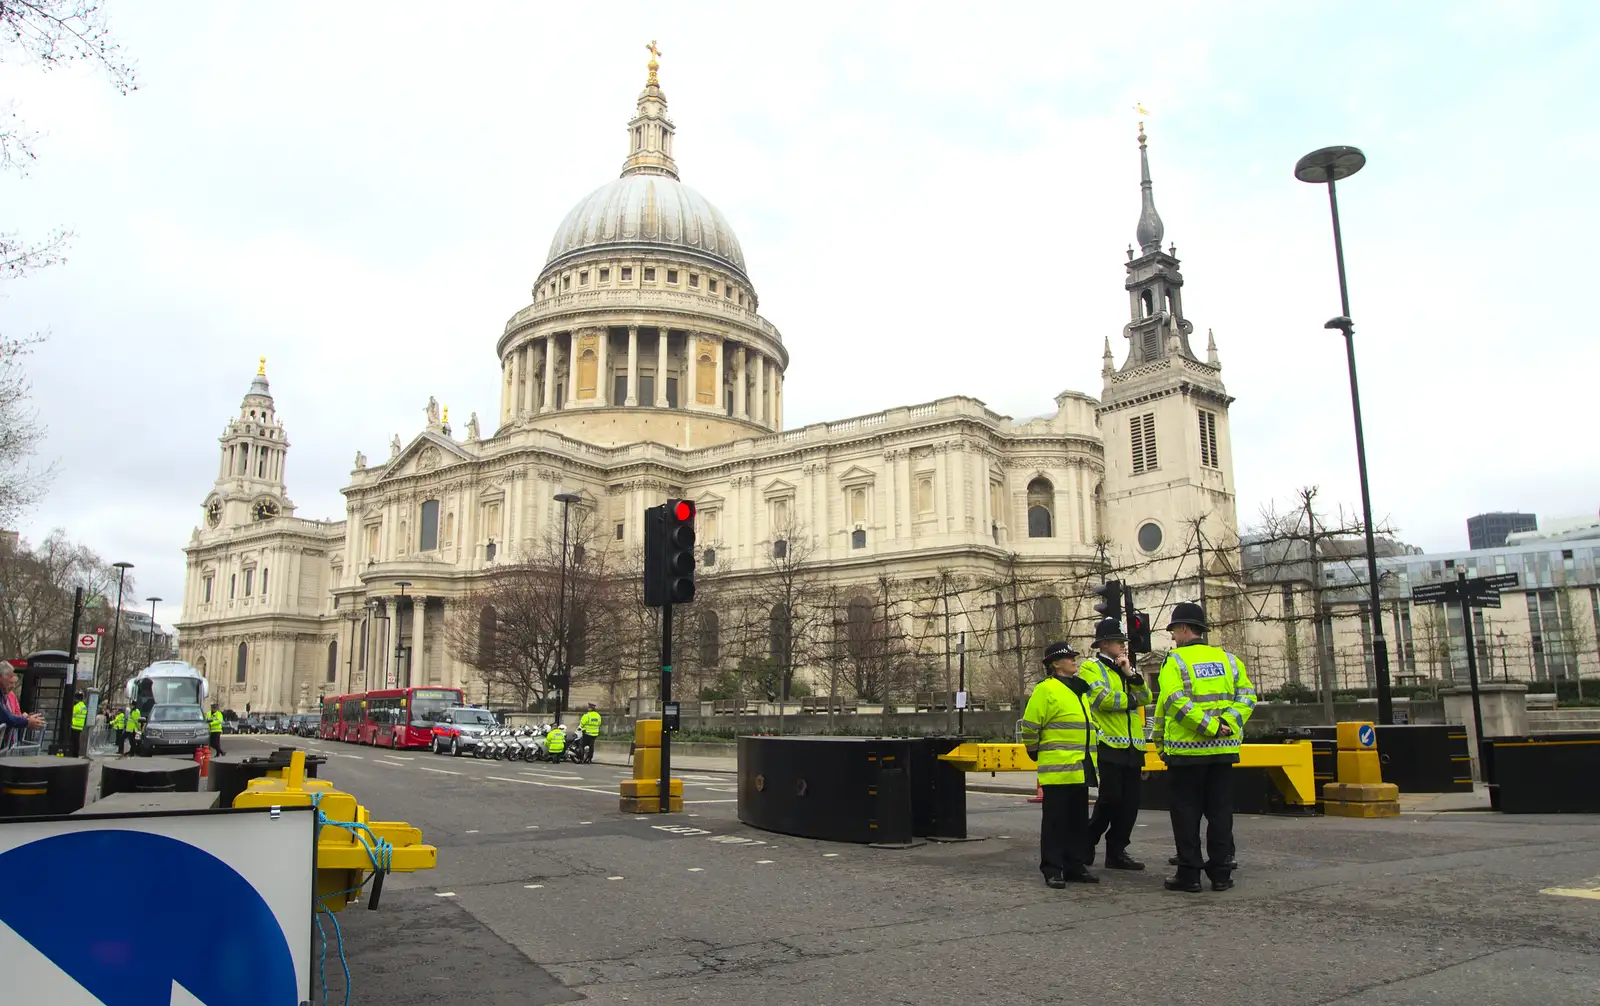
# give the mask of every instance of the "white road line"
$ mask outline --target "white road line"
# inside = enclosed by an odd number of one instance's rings
[[[457,896],[455,892],[451,891],[449,892],[435,892],[435,897],[450,898]]]
[[[480,833],[480,829],[471,829],[464,832],[467,834],[473,834]]]
[[[394,767],[407,767],[404,762],[395,761],[387,759],[380,759],[375,760],[375,764],[382,764]]]
[[[609,881],[620,881],[626,878],[622,876],[608,876],[606,879]]]
[[[540,826],[536,825],[529,825],[525,826],[525,830],[539,830]]]
[[[688,868],[687,872],[704,872],[704,868]]]
[[[684,800],[683,803],[687,805],[712,804],[736,803],[738,798],[727,798],[725,799],[712,799]]]
[[[582,780],[586,777],[580,775],[548,772],[523,769],[522,773],[526,775],[542,778],[570,780]]]
[[[484,777],[490,780],[541,786],[551,788],[558,788],[576,791],[586,792],[615,797],[615,790],[548,782],[534,779],[491,776]]]
[[[837,853],[826,853],[822,855],[825,858],[836,858],[841,855]]]
[[[755,862],[759,865],[769,865],[775,862],[772,860],[759,860]]]
[[[338,753],[339,758],[340,757],[350,758],[358,760],[364,760],[364,757],[359,755],[343,753]]]
[[[456,771],[438,769],[425,766],[419,766],[419,770],[440,774],[446,774],[456,776],[462,775],[461,773]]]
[[[542,889],[544,885],[540,884],[529,884],[524,886],[525,889],[533,890]]]

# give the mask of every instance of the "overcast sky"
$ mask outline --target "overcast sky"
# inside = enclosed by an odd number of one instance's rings
[[[1340,189],[1375,508],[1408,541],[1435,550],[1466,547],[1465,517],[1489,508],[1592,515],[1600,505],[1600,445],[1595,436],[1596,334],[1595,66],[1600,66],[1600,8],[1578,3],[1249,4],[1031,5],[698,5],[138,4],[109,0],[113,28],[139,66],[139,90],[123,98],[95,73],[0,65],[0,91],[41,138],[30,178],[0,177],[4,229],[39,235],[60,224],[77,232],[70,262],[4,288],[0,324],[8,335],[47,328],[51,340],[30,364],[59,477],[23,530],[35,540],[57,525],[112,559],[134,561],[141,595],[162,595],[161,621],[176,619],[186,544],[217,471],[217,440],[263,355],[289,441],[288,489],[301,517],[344,517],[341,488],[357,449],[382,459],[391,434],[416,435],[429,394],[450,407],[457,430],[474,410],[490,428],[499,403],[495,338],[528,297],[557,223],[579,198],[617,175],[650,41],[658,38],[682,178],[722,209],[739,235],[762,306],[791,349],[784,418],[791,427],[964,393],[1016,418],[1045,413],[1064,388],[1099,394],[1103,339],[1123,358],[1124,264],[1139,210],[1135,101],[1146,105],[1156,202],[1184,266],[1186,311],[1200,333],[1214,329],[1230,394],[1240,521],[1314,483],[1329,506],[1360,506],[1342,342],[1321,324],[1339,311],[1326,194],[1291,177],[1298,156],[1336,142],[1363,147],[1370,164]]]

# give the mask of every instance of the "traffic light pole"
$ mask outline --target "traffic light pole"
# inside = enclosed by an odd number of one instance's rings
[[[664,814],[670,812],[671,744],[671,731],[667,729],[666,714],[672,695],[672,615],[673,607],[670,598],[662,605],[661,672],[660,688],[662,721],[660,771],[659,812]]]

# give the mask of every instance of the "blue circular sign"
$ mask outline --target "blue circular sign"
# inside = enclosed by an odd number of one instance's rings
[[[1372,725],[1364,725],[1359,728],[1358,735],[1358,742],[1363,747],[1374,747],[1376,738],[1375,729]]]
[[[61,834],[18,846],[0,854],[0,875],[7,879],[5,897],[0,899],[0,920],[106,1006],[166,1006],[172,1001],[174,982],[203,1002],[244,1006],[281,1006],[298,1002],[298,984],[292,952],[272,910],[243,876],[208,852],[173,838],[144,832],[107,829]],[[61,868],[67,863],[93,866]]]

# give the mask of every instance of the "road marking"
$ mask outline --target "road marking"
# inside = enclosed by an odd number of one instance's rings
[[[417,760],[415,756],[409,756],[393,755],[389,757],[391,757],[402,760],[407,761],[413,761]]]
[[[636,817],[635,816],[634,821],[643,821],[648,819],[644,817]]]
[[[703,868],[688,868],[687,872],[704,872]]]
[[[490,780],[524,784],[594,793],[614,798],[617,794],[614,790],[549,782],[533,779],[524,779],[495,776],[486,776],[485,778]]]
[[[738,793],[737,787],[732,786],[708,785],[704,787],[707,791],[713,792]]]
[[[653,830],[662,830],[673,834],[684,835],[711,835],[710,831],[703,829],[682,825],[664,824],[666,825],[652,825]]]
[[[826,853],[822,855],[825,858],[836,858],[841,855],[837,853]]]
[[[626,878],[622,876],[608,876],[606,879],[609,881],[620,881]]]
[[[1556,887],[1541,889],[1540,893],[1548,895],[1579,898],[1595,900],[1600,900],[1600,877],[1591,877],[1584,881],[1587,887]]]
[[[539,830],[540,826],[536,825],[528,825],[530,826],[525,826],[525,830]]]
[[[540,884],[529,884],[524,886],[523,888],[533,890],[542,889],[544,885]]]
[[[526,775],[542,778],[572,780],[583,780],[585,777],[581,775],[551,772],[535,770],[523,769],[522,773]]]
[[[769,865],[775,862],[772,860],[759,860],[755,862],[759,865]]]
[[[337,756],[341,757],[350,758],[358,760],[364,760],[364,757],[359,755],[340,752]]]
[[[435,892],[435,897],[448,898],[455,897],[456,893],[452,891],[448,892]]]
[[[440,774],[445,774],[457,776],[461,775],[461,773],[456,771],[439,769],[423,766],[419,766],[419,770]]]
[[[581,825],[591,825],[594,823],[591,821],[579,821],[578,823]]]
[[[738,802],[736,798],[727,798],[725,799],[716,799],[686,800],[682,802],[688,805],[715,804],[734,803]]]
[[[473,834],[480,833],[480,829],[470,829],[465,832],[467,834]]]

